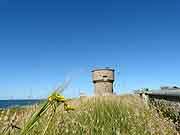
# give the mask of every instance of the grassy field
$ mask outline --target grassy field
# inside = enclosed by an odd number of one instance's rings
[[[158,113],[154,108],[150,108],[144,105],[144,104],[140,98],[135,96],[114,96],[110,97],[90,97],[83,99],[75,99],[69,102],[70,105],[76,106],[76,110],[68,112],[64,111],[62,104],[57,109],[52,118],[52,113],[53,109],[51,108],[42,115],[35,124],[33,128],[29,131],[28,131],[27,135],[75,135],[176,135],[180,134],[176,130],[175,125],[171,121],[166,118],[164,118],[160,112]],[[41,105],[24,108],[18,108],[7,110],[0,110],[0,129],[1,135],[20,135],[21,131],[26,124],[32,116],[34,112],[38,111]],[[51,122],[48,120],[51,119]],[[46,132],[43,131],[46,130]]]

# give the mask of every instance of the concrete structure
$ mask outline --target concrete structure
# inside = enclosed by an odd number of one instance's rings
[[[85,93],[81,91],[80,94],[80,98],[84,98],[87,97]]]
[[[113,94],[113,90],[114,74],[114,70],[109,68],[105,68],[101,69],[96,69],[92,71],[92,77],[94,85],[94,92],[95,96],[102,96],[111,95]]]

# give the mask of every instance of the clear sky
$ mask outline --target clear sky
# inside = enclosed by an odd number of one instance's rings
[[[6,99],[12,96],[15,98],[25,98],[30,95],[36,98],[46,97],[52,90],[56,86],[60,83],[67,77],[71,77],[72,81],[69,87],[64,94],[69,97],[78,97],[79,91],[83,91],[90,95],[93,93],[93,86],[91,80],[91,70],[95,67],[111,67],[116,69],[116,83],[115,92],[120,93],[128,93],[135,89],[144,87],[157,88],[163,85],[180,85],[180,0],[85,0],[1,0],[0,5],[0,95],[0,99]]]

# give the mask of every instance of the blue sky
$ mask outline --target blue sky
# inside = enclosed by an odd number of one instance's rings
[[[115,92],[120,93],[128,93],[135,89],[144,87],[157,88],[162,85],[180,85],[180,53],[180,0],[151,0],[147,1],[143,0],[68,0],[61,1],[57,0],[1,0],[0,5],[0,95],[0,99],[6,99],[12,96],[15,98],[25,98],[31,94],[34,98],[40,98],[45,97],[51,92],[53,88],[59,84],[67,77],[71,77],[72,81],[69,87],[64,93],[67,97],[78,97],[79,91],[83,91],[90,95],[93,93],[93,87],[91,79],[91,70],[96,67],[111,67],[116,69],[116,82]]]

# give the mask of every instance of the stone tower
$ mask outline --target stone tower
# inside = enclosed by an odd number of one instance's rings
[[[114,74],[114,70],[109,68],[104,68],[100,69],[96,69],[92,71],[92,77],[94,85],[94,92],[95,96],[102,96],[111,95],[113,94],[113,90]]]

